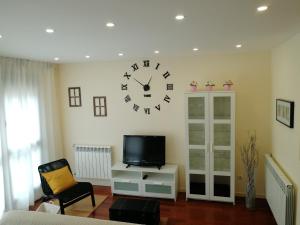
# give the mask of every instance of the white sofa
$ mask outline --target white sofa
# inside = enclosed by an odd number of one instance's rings
[[[11,211],[4,213],[0,221],[0,225],[130,225],[132,223],[126,223],[114,221],[105,220],[72,216],[57,214],[53,214],[41,212],[31,211]]]

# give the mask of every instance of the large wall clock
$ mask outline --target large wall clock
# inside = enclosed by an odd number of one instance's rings
[[[133,63],[129,68],[129,70],[122,74],[122,78],[121,89],[123,93],[123,101],[131,107],[133,111],[137,112],[141,112],[147,115],[149,115],[154,112],[158,112],[162,110],[162,108],[168,104],[172,101],[171,94],[174,88],[174,84],[172,81],[172,76],[170,72],[163,66],[157,62],[153,62],[149,60],[144,60],[142,61]]]

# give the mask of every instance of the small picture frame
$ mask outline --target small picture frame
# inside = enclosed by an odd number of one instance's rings
[[[107,112],[106,97],[104,96],[95,96],[94,95],[93,100],[94,116],[97,117],[105,117],[107,116]]]
[[[68,88],[69,102],[69,107],[80,107],[82,106],[81,99],[81,91],[80,87],[70,87]]]
[[[276,99],[276,120],[281,123],[285,125],[290,128],[294,128],[294,102],[281,99]]]

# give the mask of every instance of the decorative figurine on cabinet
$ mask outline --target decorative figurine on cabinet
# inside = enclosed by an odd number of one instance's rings
[[[206,92],[207,91],[212,91],[214,86],[216,85],[212,82],[214,81],[207,81],[205,85]]]
[[[197,91],[197,87],[198,83],[197,82],[193,80],[190,84],[190,88],[192,92],[196,92]]]
[[[226,80],[228,81],[225,81],[224,85],[223,83],[224,90],[229,91],[230,91],[233,84],[234,83],[230,80]]]

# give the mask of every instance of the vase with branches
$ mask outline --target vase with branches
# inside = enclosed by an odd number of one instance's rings
[[[242,161],[244,165],[245,170],[247,179],[246,190],[246,208],[253,209],[255,208],[255,199],[256,195],[255,184],[255,172],[258,165],[259,160],[259,156],[256,144],[256,133],[250,134],[249,132],[249,138],[248,142],[241,147],[241,155]]]

